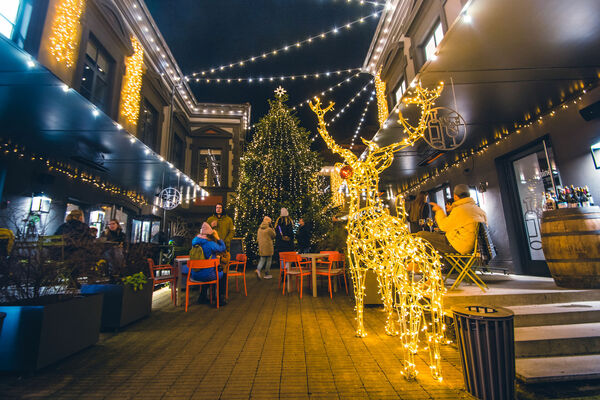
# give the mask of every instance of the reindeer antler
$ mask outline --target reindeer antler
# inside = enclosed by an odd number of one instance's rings
[[[315,98],[315,103],[309,102],[309,105],[312,110],[317,116],[319,123],[318,127],[318,131],[326,143],[329,148],[335,153],[339,154],[348,164],[355,162],[357,158],[352,151],[345,149],[338,145],[335,141],[329,134],[327,130],[327,125],[324,119],[324,115],[333,108],[335,103],[330,101],[329,105],[324,109],[321,108],[321,102],[319,98]]]
[[[402,114],[399,108],[399,120],[408,136],[408,137],[399,143],[409,146],[413,145],[417,140],[423,137],[431,111],[437,98],[439,97],[444,87],[443,81],[442,83],[441,81],[435,89],[427,89],[422,87],[419,82],[414,89],[416,93],[411,97],[405,97],[402,102],[407,105],[411,104],[415,104],[421,108],[421,113],[418,124],[416,127],[410,124],[402,115]]]

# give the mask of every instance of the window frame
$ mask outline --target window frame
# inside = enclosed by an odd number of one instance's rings
[[[436,51],[439,46],[445,35],[442,22],[439,18],[429,32],[425,38],[422,45],[425,62],[435,59]],[[433,40],[433,46],[431,57],[428,57],[428,47]],[[438,39],[437,35],[439,32],[441,35]]]
[[[98,39],[94,36],[91,32],[85,44],[86,48],[82,55],[82,71],[80,81],[80,87],[79,92],[91,102],[106,113],[110,115],[111,103],[111,94],[113,78],[116,67],[116,63],[110,54]],[[104,86],[104,90],[103,99],[97,99],[96,91],[99,87],[99,80]],[[84,82],[88,77],[86,75],[86,70],[91,71],[91,86],[89,90]],[[103,70],[98,63],[100,56],[104,58],[107,64],[107,70]],[[88,52],[90,44],[96,50],[94,59]]]

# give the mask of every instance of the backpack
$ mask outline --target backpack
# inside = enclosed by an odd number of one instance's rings
[[[190,250],[189,254],[190,260],[204,260],[205,258],[202,247],[200,245],[196,245]]]

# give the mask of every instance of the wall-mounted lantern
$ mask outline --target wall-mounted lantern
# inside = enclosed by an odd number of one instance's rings
[[[600,169],[600,142],[597,143],[591,146],[591,150],[592,156],[594,163],[596,169]]]
[[[32,198],[30,210],[33,213],[49,213],[52,200],[43,193],[33,194]]]

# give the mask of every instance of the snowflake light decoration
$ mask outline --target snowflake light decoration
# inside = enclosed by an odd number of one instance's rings
[[[161,203],[161,207],[167,210],[171,210],[175,208],[181,204],[182,197],[180,192],[176,189],[172,187],[169,187],[164,189],[160,192],[159,196]]]
[[[280,86],[274,91],[276,96],[276,97],[280,98],[282,97],[286,94],[286,90],[281,86]]]

